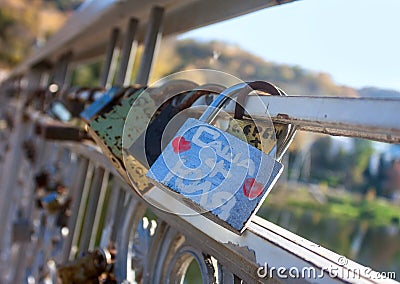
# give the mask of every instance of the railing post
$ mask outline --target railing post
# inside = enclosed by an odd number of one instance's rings
[[[69,252],[68,260],[74,259],[79,249],[79,239],[82,231],[82,227],[85,209],[88,201],[95,165],[91,162],[89,162],[87,170],[85,174],[85,178],[82,191],[81,190],[80,203],[73,208],[77,209],[74,214],[76,216],[70,216],[75,220],[73,234],[71,231],[71,237],[72,237],[70,253]]]
[[[135,18],[131,18],[129,21],[127,30],[125,35],[119,66],[114,85],[119,86],[123,86],[127,80],[126,80],[128,65],[130,59],[132,48],[132,46],[136,32],[138,24],[138,22]],[[130,74],[127,75],[130,76]]]
[[[129,252],[129,243],[131,239],[132,235],[134,235],[136,229],[145,212],[146,208],[144,204],[140,202],[136,199],[131,199],[126,208],[123,212],[124,217],[118,228],[117,239],[116,246],[117,244],[117,253],[115,266],[114,271],[117,282],[120,283],[127,277],[127,263]]]
[[[112,79],[112,76],[114,72],[113,63],[116,59],[117,55],[116,48],[115,49],[116,45],[119,35],[119,31],[120,32],[118,28],[114,28],[111,32],[110,37],[107,48],[104,63],[102,69],[100,80],[100,86],[104,87],[108,87]]]
[[[117,218],[117,210],[121,207],[118,207],[118,200],[120,196],[120,192],[122,192],[121,186],[117,180],[117,177],[113,176],[113,184],[110,189],[109,198],[107,206],[107,214],[105,215],[104,228],[101,238],[100,247],[107,247],[111,243],[115,243],[116,240],[112,238],[113,232],[115,231],[115,227]]]
[[[73,201],[71,207],[71,215],[68,221],[68,234],[64,242],[63,246],[63,250],[61,258],[61,261],[64,262],[68,260],[70,255],[73,238],[75,231],[79,212],[79,208],[81,203],[83,191],[89,164],[87,158],[80,157],[79,164],[76,171],[75,181],[71,188],[71,196],[73,196]]]
[[[26,89],[22,91],[22,95],[20,98],[16,113],[15,126],[13,133],[11,133],[9,151],[6,155],[2,175],[2,184],[0,187],[0,192],[1,196],[0,201],[0,212],[1,216],[0,221],[0,229],[2,233],[0,235],[0,256],[3,254],[5,249],[10,246],[9,241],[12,217],[13,203],[17,186],[18,170],[20,167],[20,163],[23,153],[21,150],[21,146],[28,129],[30,122],[26,121],[24,114],[26,101],[28,97],[29,92],[35,89],[39,85],[41,73],[36,70],[30,70],[27,76],[27,84]]]
[[[99,199],[103,182],[104,175],[105,171],[102,167],[96,167],[94,175],[89,194],[89,200],[86,208],[86,212],[83,223],[83,227],[81,233],[81,237],[79,245],[79,252],[83,252],[87,251],[89,247],[92,229],[94,223],[96,212],[97,206]]]
[[[136,83],[143,85],[147,85],[149,79],[152,66],[153,62],[154,55],[156,50],[157,43],[161,38],[162,30],[162,24],[164,9],[160,7],[154,7],[151,12],[145,39],[144,44],[144,52],[142,56],[140,66],[136,80]]]
[[[104,208],[104,204],[106,193],[107,192],[109,183],[110,175],[108,170],[106,170],[103,176],[103,179],[99,195],[98,201],[96,205],[95,213],[95,217],[93,221],[92,230],[89,245],[89,249],[91,250],[95,248],[96,244],[96,240],[99,232],[101,219],[102,211]]]
[[[70,62],[72,55],[72,53],[67,53],[60,57],[58,64],[57,64],[53,80],[55,84],[57,84],[59,90],[61,90],[64,86],[67,80],[69,62]]]

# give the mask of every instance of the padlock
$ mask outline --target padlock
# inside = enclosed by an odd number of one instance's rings
[[[149,125],[146,130],[132,145],[129,149],[129,153],[131,154],[144,165],[148,165],[151,166],[162,152],[162,139],[167,142],[171,140],[178,129],[182,126],[184,121],[175,116],[180,112],[192,106],[193,103],[200,97],[214,94],[218,94],[225,89],[221,86],[207,84],[195,88],[192,90],[183,92],[174,96],[171,100],[167,102],[165,107],[161,107],[162,110],[156,115],[154,119]],[[172,125],[169,124],[172,118],[175,118]]]
[[[15,242],[30,242],[31,238],[32,230],[32,225],[29,219],[20,217],[17,220],[13,222],[12,227],[12,241]]]
[[[80,117],[80,113],[84,110],[86,101],[80,101],[79,99],[79,95],[84,92],[88,92],[88,88],[82,87],[78,87],[74,86],[67,90],[63,96],[63,100],[65,103],[67,108],[70,112],[72,117]]]
[[[56,283],[68,284],[66,283],[82,284],[99,283],[99,278],[103,273],[107,273],[108,270],[113,261],[110,252],[106,249],[94,249],[96,250],[87,252],[80,257],[76,259],[57,266],[57,274],[60,281]]]
[[[192,88],[197,85],[186,80],[175,80],[156,88],[147,88],[136,86],[130,89],[129,94],[119,103],[114,105],[109,111],[98,116],[89,123],[89,132],[104,153],[127,182],[132,184],[134,188],[144,192],[152,188],[145,175],[147,168],[131,155],[126,157],[125,162],[123,158],[122,141],[125,122],[129,112],[134,114],[134,125],[130,125],[125,131],[129,132],[130,139],[135,140],[141,135],[146,128],[146,126],[151,120],[153,114],[152,112],[157,109],[156,105],[159,104],[168,93],[178,90]],[[127,170],[131,173],[131,178],[128,177]]]
[[[67,122],[71,120],[72,116],[71,112],[70,112],[64,104],[60,101],[55,101],[51,103],[50,106],[49,114],[54,117],[63,122]]]
[[[160,112],[154,115],[146,131],[139,136],[133,143],[125,142],[131,146],[124,148],[124,162],[132,184],[135,183],[135,188],[139,188],[140,194],[144,194],[154,186],[148,180],[145,175],[148,169],[160,155],[162,150],[162,138],[168,141],[168,133],[164,130],[170,130],[170,128],[165,128],[173,117],[174,119],[174,124],[179,124],[179,115],[177,120],[175,115],[181,111],[191,106],[196,99],[211,93],[219,93],[221,87],[205,85],[199,87],[193,82],[182,80],[169,81],[168,86],[163,86],[163,94],[168,97],[174,95],[171,99],[164,103]],[[132,134],[133,130],[131,125],[126,125],[125,131]],[[137,186],[138,180],[147,185],[146,189]]]
[[[109,89],[101,96],[86,108],[85,110],[80,113],[80,117],[85,121],[88,123],[94,118],[102,112],[106,107],[111,105],[112,106],[115,101],[123,95],[126,90],[126,88],[120,87],[116,87],[114,86]]]
[[[143,92],[144,88],[136,86],[128,90],[126,96],[118,103],[113,106],[109,111],[98,116],[89,123],[88,131],[90,135],[100,147],[102,151],[125,180],[129,183],[130,181],[126,173],[123,161],[122,148],[122,138],[125,119],[133,103],[138,97]],[[144,177],[144,172],[142,179],[138,178],[137,181],[141,188],[147,188],[151,186]],[[151,101],[150,104],[155,103]]]
[[[22,149],[24,150],[25,156],[30,163],[34,163],[36,159],[36,153],[35,144],[32,138],[29,138],[22,143]]]
[[[68,189],[63,186],[59,184],[57,185],[56,186],[56,190],[49,193],[45,195],[40,198],[40,202],[43,208],[46,209],[49,214],[58,214],[64,210],[68,209],[69,206],[71,202],[71,198],[67,195]]]
[[[234,113],[234,118],[229,120],[229,125],[226,131],[227,132],[248,143],[265,153],[270,153],[275,146],[277,140],[288,133],[288,129],[291,125],[278,124],[274,124],[270,121],[263,121],[259,120],[256,122],[251,118],[244,117],[245,111],[243,107],[248,97],[247,92],[241,92],[238,96],[236,101]],[[265,95],[282,96],[286,95],[281,90],[271,83],[262,81],[257,81],[249,83],[250,88],[255,91],[259,95]]]
[[[58,121],[50,120],[46,118],[42,119],[38,119],[35,124],[35,134],[47,140],[52,140],[75,141],[80,141],[84,139],[90,139],[90,137],[86,131],[82,127],[64,123]]]
[[[147,173],[147,177],[156,185],[170,193],[196,211],[224,227],[236,233],[242,233],[245,229],[251,218],[257,211],[283,170],[283,165],[271,156],[266,154],[249,144],[228,133],[221,130],[209,124],[214,120],[226,102],[245,88],[249,88],[247,83],[242,83],[229,88],[219,95],[201,116],[199,120],[190,118],[180,129]]]
[[[131,88],[126,92],[126,96],[118,103],[113,106],[109,111],[98,116],[89,123],[89,131],[95,139],[95,140],[100,146],[105,145],[117,159],[122,160],[122,131],[124,124],[126,115],[127,115],[133,103],[138,97],[142,92],[145,88],[136,86]]]

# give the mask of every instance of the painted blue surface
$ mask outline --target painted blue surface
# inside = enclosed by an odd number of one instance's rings
[[[52,192],[42,198],[41,201],[48,204],[49,203],[50,203],[56,200],[58,196],[58,194],[56,192]]]
[[[150,179],[175,192],[181,194],[200,207],[216,216],[237,231],[242,231],[252,215],[256,213],[259,204],[263,201],[282,171],[283,166],[272,158],[250,145],[235,137],[212,126],[195,119],[189,119],[177,133],[175,137],[182,137],[190,144],[190,148],[177,154],[174,150],[174,138],[168,145],[150,169],[147,175]],[[262,193],[258,196],[245,196],[244,182],[254,178],[261,185]]]
[[[95,101],[90,105],[83,111],[80,113],[80,117],[86,120],[87,121],[89,121],[96,115],[114,99],[117,94],[120,90],[120,88],[118,87],[111,87],[101,98]]]

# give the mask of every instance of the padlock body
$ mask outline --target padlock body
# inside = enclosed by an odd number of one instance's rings
[[[101,98],[95,101],[84,110],[80,115],[81,118],[88,122],[92,119],[98,114],[115,99],[116,99],[117,94],[121,92],[121,88],[117,87],[111,87]]]
[[[102,148],[103,153],[110,159],[113,165],[127,182],[132,184],[135,188],[141,192],[145,192],[153,187],[144,176],[147,170],[135,157],[126,155],[124,162],[123,153],[123,133],[125,125],[129,112],[133,112],[131,120],[135,121],[134,126],[129,122],[124,130],[131,136],[125,138],[135,140],[143,132],[150,118],[145,110],[155,108],[154,102],[148,94],[142,95],[144,89],[140,88],[117,104],[109,111],[97,117],[90,122],[89,127],[89,132],[98,145]],[[139,96],[141,97],[140,102],[136,101]],[[127,171],[131,177],[128,176]]]
[[[283,170],[283,166],[271,157],[243,141],[215,127],[195,119],[188,119],[152,166],[147,175],[154,183],[163,189],[174,193],[175,197],[182,201],[198,212],[202,214],[228,229],[237,233],[243,232],[251,218],[257,211],[272,187]]]
[[[30,242],[31,238],[32,228],[31,224],[28,219],[26,219],[22,218],[15,221],[12,226],[12,238],[13,242]]]

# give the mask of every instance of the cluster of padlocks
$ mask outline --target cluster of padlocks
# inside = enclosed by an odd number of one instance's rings
[[[228,88],[217,84],[200,85],[187,80],[172,80],[157,86],[113,87],[107,90],[101,89],[75,88],[56,95],[44,90],[32,93],[26,104],[35,104],[35,109],[45,109],[49,116],[37,119],[35,133],[45,139],[71,141],[94,140],[118,172],[140,197],[147,201],[146,196],[156,186],[180,201],[197,214],[201,214],[229,230],[238,234],[243,233],[252,216],[256,213],[283,170],[280,160],[294,137],[295,129],[292,125],[273,123],[268,116],[253,118],[245,111],[248,98],[261,100],[262,96],[286,96],[281,89],[268,82],[258,81],[236,84]],[[36,205],[56,217],[55,225],[61,228],[65,226],[71,202],[69,191],[52,172],[51,168],[45,169],[35,176],[36,188]],[[75,283],[81,283],[79,279],[97,279],[101,274],[105,283],[112,283],[112,247],[89,253],[73,261],[59,266],[58,271],[59,277],[71,280],[76,275]],[[33,148],[27,140],[24,144],[28,160],[36,158]],[[163,208],[159,208],[177,214],[167,207]]]
[[[80,116],[87,124],[89,133],[124,178],[141,195],[152,189],[154,183],[171,192],[174,196],[199,212],[211,218],[225,227],[239,233],[245,229],[246,224],[264,199],[282,170],[282,166],[279,161],[293,138],[294,130],[291,125],[274,124],[269,120],[257,121],[245,115],[245,103],[249,96],[273,95],[284,96],[284,92],[272,84],[260,81],[238,84],[228,88],[213,84],[198,86],[193,82],[182,80],[173,80],[159,87],[147,88],[136,86],[129,88],[113,87],[103,93],[96,90],[79,92],[67,95],[73,107],[70,114],[67,108],[60,102],[53,102],[50,108],[53,114],[61,119],[72,118],[80,110]],[[234,104],[234,117],[216,119],[219,113],[229,102]],[[179,117],[179,113],[196,106],[208,106],[201,111],[184,116]],[[85,107],[76,103],[84,93],[87,97],[83,101],[94,100],[91,104]],[[80,128],[73,128],[77,139],[85,137]]]

